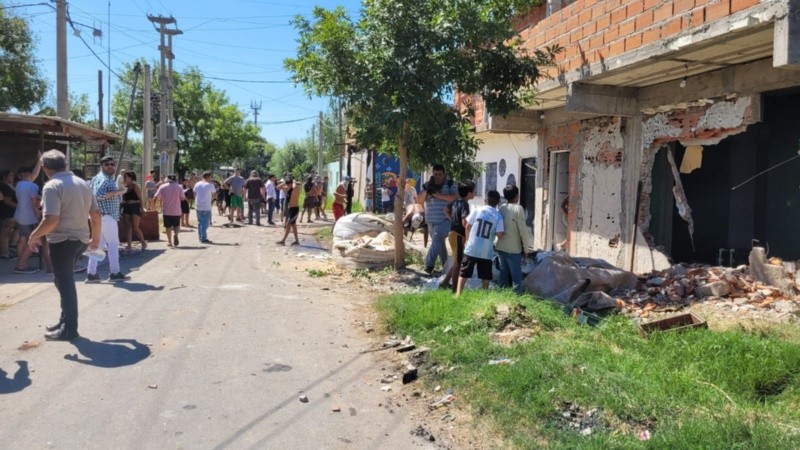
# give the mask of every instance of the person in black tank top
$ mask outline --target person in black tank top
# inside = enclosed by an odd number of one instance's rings
[[[139,187],[136,183],[136,173],[128,171],[123,176],[124,185],[127,189],[122,198],[122,212],[127,231],[126,230],[127,245],[125,250],[129,252],[132,251],[132,239],[134,233],[141,244],[141,250],[147,249],[147,243],[140,228],[140,217],[143,210],[142,203],[142,193]]]

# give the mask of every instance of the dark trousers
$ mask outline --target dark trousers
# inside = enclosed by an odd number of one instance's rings
[[[261,200],[259,199],[248,199],[248,223],[251,224],[253,223],[253,218],[254,212],[256,217],[256,224],[260,225],[261,212],[260,208],[260,204]]]
[[[61,242],[49,244],[54,276],[54,283],[60,295],[61,307],[61,320],[65,327],[65,332],[77,332],[78,326],[78,301],[74,273],[75,264],[78,258],[86,249],[88,245],[76,240],[69,240]]]
[[[268,204],[267,212],[268,216],[268,222],[269,224],[273,224],[273,218],[276,204],[276,200],[274,198],[270,198],[267,200]]]

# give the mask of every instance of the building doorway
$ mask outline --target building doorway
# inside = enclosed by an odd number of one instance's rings
[[[551,250],[555,250],[558,245],[567,240],[568,232],[568,220],[566,208],[564,205],[568,203],[569,191],[569,151],[554,151],[550,153],[550,167],[549,194],[548,212],[549,220],[548,227],[549,233],[547,247]]]

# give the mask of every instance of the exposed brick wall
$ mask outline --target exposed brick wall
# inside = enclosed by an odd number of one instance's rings
[[[578,176],[581,159],[580,145],[581,141],[581,121],[549,125],[543,129],[545,149],[548,155],[547,176],[546,180],[550,178],[549,168],[550,154],[554,151],[569,151],[568,162],[569,212],[567,219],[568,227],[567,248],[571,248],[571,232],[576,229],[578,218],[577,202],[579,198]],[[555,205],[557,211],[562,205]],[[544,184],[548,187],[548,180]]]
[[[605,60],[700,26],[706,23],[758,5],[761,0],[578,0],[548,17],[544,17],[545,6],[537,7],[520,17],[517,24],[526,47],[530,51],[553,45],[559,45],[565,49],[556,58],[557,67],[548,69],[548,74],[552,76]]]

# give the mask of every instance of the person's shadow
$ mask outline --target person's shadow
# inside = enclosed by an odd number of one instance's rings
[[[77,348],[79,354],[69,354],[64,356],[64,359],[92,366],[106,368],[115,368],[135,364],[149,357],[151,352],[148,346],[144,345],[133,339],[119,339],[105,340],[101,342],[95,342],[85,338],[81,337],[70,342]]]
[[[16,361],[19,367],[12,379],[7,377],[8,373],[2,369],[0,369],[0,394],[8,394],[21,391],[32,384],[32,382],[29,376],[29,371],[27,361],[20,361]]]

